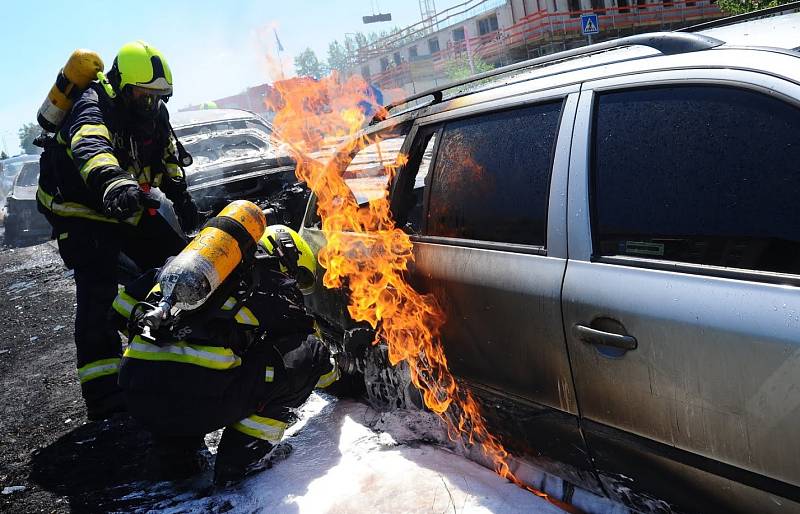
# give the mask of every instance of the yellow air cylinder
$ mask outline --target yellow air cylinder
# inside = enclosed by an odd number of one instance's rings
[[[245,200],[237,200],[227,206],[201,230],[199,234],[173,259],[160,271],[159,280],[164,298],[172,306],[187,310],[195,309],[204,302],[241,262],[244,255],[252,249],[263,234],[266,226],[266,219],[260,208],[253,203]]]
[[[104,68],[103,62],[98,54],[90,50],[78,49],[73,52],[66,64],[59,72],[55,82],[38,112],[37,120],[41,127],[49,132],[56,132],[72,107],[74,102]]]

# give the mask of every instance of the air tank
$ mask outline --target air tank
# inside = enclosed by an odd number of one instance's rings
[[[160,307],[164,315],[172,307],[189,310],[199,307],[205,301],[242,261],[243,256],[253,248],[264,232],[266,225],[266,219],[261,209],[253,203],[245,200],[237,200],[225,207],[216,217],[211,219],[199,233],[178,255],[162,268],[158,279],[164,299]]]
[[[38,112],[37,121],[42,128],[49,132],[56,132],[71,109],[74,102],[104,68],[103,62],[99,55],[91,50],[77,49],[72,54],[65,65],[58,73],[55,84],[53,85]]]

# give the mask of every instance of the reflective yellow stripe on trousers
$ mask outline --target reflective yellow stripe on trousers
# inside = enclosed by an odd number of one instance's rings
[[[118,294],[114,300],[112,306],[116,312],[126,318],[129,318],[134,306],[138,301],[124,290],[125,289],[120,286]]]
[[[180,342],[164,346],[158,346],[143,340],[140,336],[136,336],[124,353],[124,357],[129,358],[153,361],[167,361],[190,364],[217,370],[231,369],[241,365],[241,359],[230,348],[212,346],[196,345]]]
[[[268,441],[273,444],[277,444],[281,439],[285,430],[288,425],[284,422],[270,418],[263,417],[256,415],[251,415],[232,425],[232,428],[236,430],[256,438]]]
[[[315,388],[325,388],[329,386],[335,382],[340,378],[340,371],[338,366],[334,360],[333,362],[333,370],[321,376],[315,386]]]
[[[117,373],[119,369],[120,359],[118,358],[109,358],[91,362],[79,368],[78,371],[80,382],[82,384],[93,379]]]

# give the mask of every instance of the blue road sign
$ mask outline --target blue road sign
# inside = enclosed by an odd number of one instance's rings
[[[597,14],[585,14],[581,16],[581,22],[582,34],[584,35],[599,34],[599,27],[598,18]]]

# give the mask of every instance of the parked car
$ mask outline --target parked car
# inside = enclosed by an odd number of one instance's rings
[[[36,155],[23,154],[3,160],[0,169],[0,208],[4,205],[6,196],[8,195],[13,185],[15,178],[25,163],[34,161],[38,162],[40,156]]]
[[[185,168],[189,191],[207,217],[213,216],[232,200],[248,199],[266,208],[271,208],[276,211],[270,221],[299,227],[309,191],[297,183],[294,173],[295,163],[282,146],[282,142],[277,138],[271,125],[256,114],[244,110],[228,109],[210,109],[179,112],[173,115],[171,120],[179,139],[193,158],[193,164]]]
[[[733,24],[714,22],[702,31],[642,34],[576,49],[495,70],[445,88],[414,95],[408,101],[428,99],[426,104],[392,115],[367,129],[367,137],[381,139],[381,153],[371,145],[354,156],[350,167],[381,166],[401,152],[409,158],[392,179],[360,178],[347,182],[361,204],[388,187],[395,221],[413,236],[415,262],[408,275],[417,290],[434,295],[447,314],[441,337],[451,370],[480,399],[489,425],[512,453],[573,484],[645,512],[800,512],[800,233],[797,203],[800,196],[800,52],[799,13]],[[306,302],[317,318],[326,342],[337,350],[356,354],[365,350],[353,340],[372,341],[347,313],[345,291],[325,289],[321,276]],[[408,380],[400,370],[390,374],[378,348],[367,346],[363,367],[371,400],[388,408],[408,404]],[[302,236],[318,251],[325,243],[312,196],[303,223]]]
[[[50,239],[51,228],[47,220],[37,209],[36,193],[38,188],[39,164],[38,160],[23,162],[20,172],[16,176],[6,200],[4,222],[5,227],[4,236],[4,245],[9,246],[18,246],[40,242]]]

